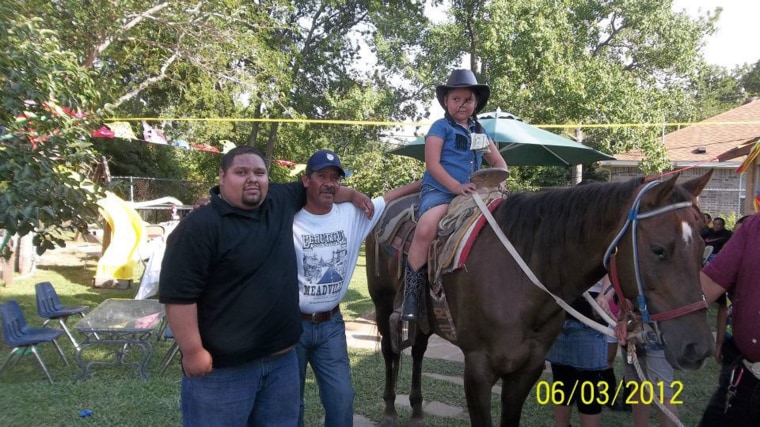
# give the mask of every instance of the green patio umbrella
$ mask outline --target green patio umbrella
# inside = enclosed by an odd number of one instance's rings
[[[498,111],[478,114],[479,121],[486,131],[492,137],[508,166],[567,166],[592,163],[603,160],[615,160],[613,157],[582,144],[523,122],[521,119],[509,113]],[[392,150],[389,153],[412,157],[424,161],[424,137],[419,137],[412,142]]]

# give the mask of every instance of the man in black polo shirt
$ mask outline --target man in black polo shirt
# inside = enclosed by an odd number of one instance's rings
[[[212,189],[210,205],[195,210],[185,218],[169,236],[163,261],[159,289],[159,300],[166,305],[167,319],[182,353],[181,406],[184,426],[223,425],[227,426],[260,425],[291,427],[297,423],[299,414],[299,372],[294,347],[301,333],[296,262],[292,234],[293,216],[305,204],[306,194],[303,183],[269,184],[264,156],[253,147],[241,146],[224,155],[219,175],[219,186]],[[360,209],[374,211],[370,199],[351,189],[342,188],[335,198],[340,201],[353,201]]]

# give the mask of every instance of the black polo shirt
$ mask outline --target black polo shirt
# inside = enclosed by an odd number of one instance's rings
[[[296,344],[301,334],[297,270],[292,231],[294,214],[305,205],[306,193],[301,182],[287,184],[271,184],[263,204],[255,210],[245,210],[234,207],[220,198],[217,187],[211,188],[211,204],[192,212],[181,221],[168,238],[159,283],[159,302],[166,304],[197,304],[199,329],[203,345],[212,355],[215,367],[233,366],[257,359]]]

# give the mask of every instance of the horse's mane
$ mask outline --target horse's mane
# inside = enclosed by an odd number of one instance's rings
[[[510,194],[497,210],[494,215],[513,244],[524,249],[523,256],[529,256],[534,247],[547,248],[557,245],[576,244],[586,240],[590,236],[598,236],[606,230],[611,229],[623,219],[623,210],[627,207],[635,189],[641,185],[644,178],[638,177],[625,182],[613,183],[598,183],[594,182],[569,188],[545,190],[533,193],[520,193]]]

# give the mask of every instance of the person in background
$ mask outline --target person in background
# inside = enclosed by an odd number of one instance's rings
[[[624,395],[623,400],[637,402],[631,406],[634,427],[648,427],[651,408],[654,403],[655,396],[649,395],[641,385],[635,389],[638,393],[629,397],[630,391],[627,385],[630,381],[635,381],[640,383],[663,384],[662,389],[658,389],[656,398],[661,402],[669,412],[677,417],[678,413],[677,406],[672,403],[672,399],[675,393],[673,386],[675,370],[666,360],[663,344],[657,343],[655,344],[646,344],[636,348],[636,357],[644,377],[639,376],[635,366],[625,358],[625,370],[624,377],[626,386],[623,390]],[[625,328],[618,327],[625,323],[625,319],[618,319],[616,334],[619,343],[626,343],[620,346],[627,352],[627,333]],[[660,427],[673,427],[677,424],[667,416],[665,411],[657,408]],[[641,403],[648,401],[652,404]]]
[[[306,202],[306,190],[303,183],[269,184],[267,166],[260,151],[250,146],[240,146],[222,156],[218,187],[210,190],[210,205],[196,209],[182,220],[168,238],[159,285],[159,301],[165,305],[167,319],[182,354],[181,410],[184,426],[274,426],[291,427],[297,424],[299,411],[299,371],[295,347],[302,333],[298,304],[298,281],[292,231],[294,215]],[[342,188],[335,194],[338,201],[351,200],[371,217],[374,207],[368,198],[353,190]]]
[[[619,308],[617,305],[614,289],[607,275],[602,280],[603,290],[595,299],[599,306],[604,311],[613,319],[618,319],[619,315]],[[608,390],[615,390],[618,384],[614,369],[615,361],[617,357],[619,345],[616,337],[607,336],[607,368],[602,371],[602,378],[607,384]],[[631,405],[625,402],[625,392],[617,399],[608,401],[605,405],[613,411],[631,411]],[[615,324],[609,325],[614,328]]]
[[[493,142],[478,122],[476,116],[485,106],[490,96],[490,86],[478,83],[472,70],[461,69],[452,71],[446,84],[436,86],[436,96],[445,113],[445,117],[433,123],[425,137],[425,158],[426,170],[423,177],[419,208],[417,214],[419,218],[409,250],[406,265],[402,321],[413,322],[417,321],[418,301],[426,282],[428,250],[438,231],[438,223],[448,210],[448,205],[454,197],[473,193],[477,191],[476,185],[468,181],[471,174],[480,169],[484,157],[491,167],[506,169],[506,163]]]
[[[320,399],[325,411],[324,425],[334,427],[349,426],[353,425],[353,405],[354,391],[352,386],[350,363],[347,348],[345,325],[340,309],[340,303],[347,292],[363,240],[376,224],[385,209],[386,203],[403,196],[419,191],[420,181],[393,190],[380,197],[372,199],[375,212],[372,219],[368,219],[363,211],[348,203],[334,203],[336,192],[340,189],[342,180],[346,174],[336,153],[328,150],[320,150],[309,158],[302,181],[307,193],[306,204],[295,216],[292,236],[296,252],[299,292],[300,313],[303,332],[296,347],[300,377],[300,412],[298,426],[304,426],[304,396],[307,364],[312,367],[319,390]]]
[[[703,216],[704,224],[708,229],[711,229],[712,227],[712,218],[710,214],[706,212],[703,212]]]
[[[713,246],[713,250],[708,262],[716,255],[719,253],[725,244],[732,236],[732,232],[725,228],[725,220],[720,217],[715,217],[712,222],[712,229],[709,230],[704,238],[705,245]]]
[[[607,368],[607,341],[605,335],[584,324],[568,313],[565,320],[561,331],[547,355],[546,359],[550,362],[554,384],[552,390],[562,390],[565,398],[559,404],[555,403],[554,408],[555,427],[569,427],[573,404],[578,406],[580,425],[584,427],[597,427],[601,425],[601,415],[602,407],[597,399],[593,399],[589,402],[579,396],[579,392],[573,393],[573,389],[581,385],[590,383],[597,385],[604,382],[602,372]],[[581,314],[592,319],[595,315],[591,306],[582,296],[570,305]],[[595,298],[603,290],[602,279],[588,290],[590,295]]]
[[[725,426],[735,426],[742,427],[757,426],[760,419],[760,340],[760,272],[757,265],[758,257],[760,253],[760,218],[755,214],[743,221],[735,233],[716,257],[702,269],[700,276],[703,291],[707,300],[711,302],[727,292],[733,296],[732,319],[732,339],[723,341],[721,354],[723,360],[718,387],[712,396],[704,412],[700,423],[700,427]]]

